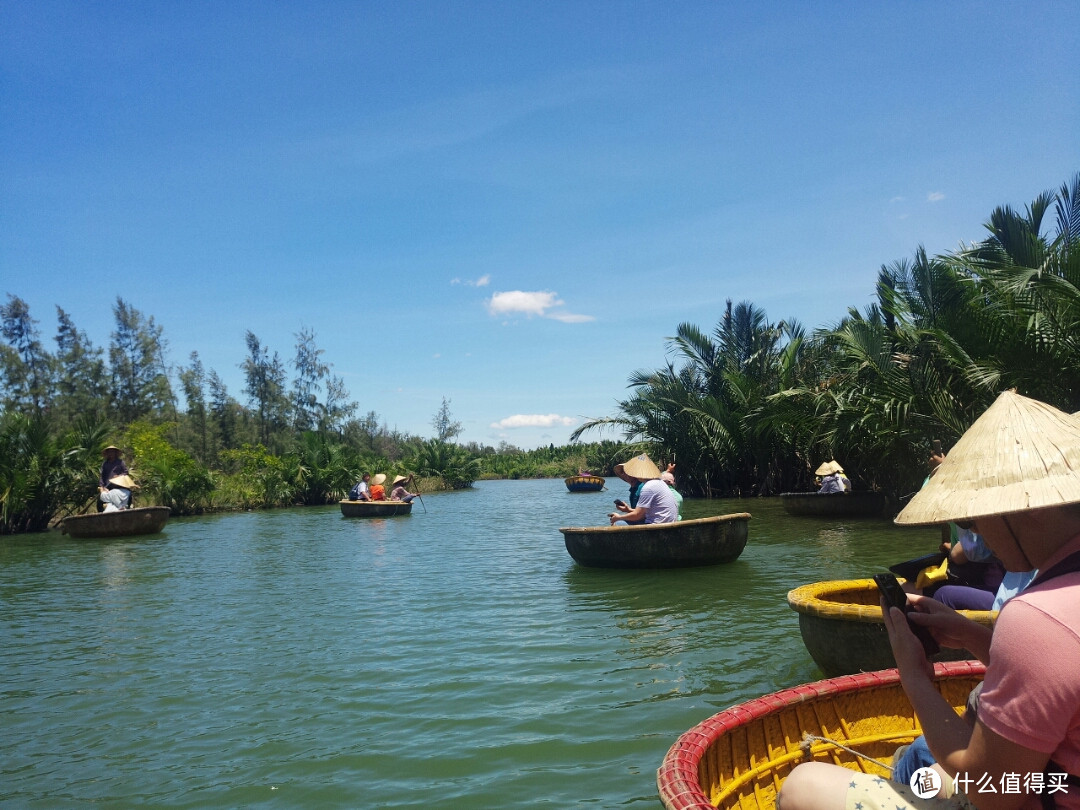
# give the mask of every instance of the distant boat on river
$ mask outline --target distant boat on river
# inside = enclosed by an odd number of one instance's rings
[[[883,493],[868,490],[851,492],[820,494],[816,492],[790,493],[781,493],[780,498],[787,513],[794,516],[838,517],[843,516],[876,516],[882,514],[886,504],[886,499]]]
[[[731,562],[739,557],[747,543],[749,512],[724,515],[660,524],[560,528],[568,552],[575,561],[584,566],[610,568],[669,568],[713,565]]]
[[[808,652],[827,677],[891,668],[896,665],[879,605],[879,591],[873,579],[824,581],[806,585],[788,591],[787,598],[789,606],[799,614],[800,632]],[[961,611],[961,615],[992,628],[997,616],[997,611]],[[973,657],[965,650],[944,647],[931,661],[959,660]]]
[[[780,785],[795,766],[804,762],[831,762],[850,769],[889,778],[892,755],[900,745],[911,743],[922,728],[903,690],[896,669],[830,679],[785,689],[723,710],[681,735],[666,754],[657,774],[657,786],[662,803],[668,810],[773,809]],[[978,661],[961,661],[935,664],[934,686],[956,712],[963,712],[970,691],[982,680],[985,667]]]
[[[598,492],[603,490],[605,483],[605,479],[599,476],[588,474],[580,474],[578,475],[570,476],[564,479],[565,484],[570,492]]]
[[[346,517],[387,517],[411,514],[412,502],[392,500],[370,501],[360,501],[340,500],[341,514]]]
[[[161,532],[170,513],[170,508],[162,506],[149,506],[66,517],[62,522],[61,531],[74,538],[104,538],[155,534]]]

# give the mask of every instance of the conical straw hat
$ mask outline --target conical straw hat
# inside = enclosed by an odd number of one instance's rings
[[[645,480],[660,478],[660,472],[658,468],[645,453],[633,458],[624,464],[616,465],[615,469],[617,473],[620,469],[630,476],[635,478]]]
[[[826,476],[838,471],[839,467],[834,460],[830,460],[821,464],[814,473],[817,476]]]
[[[376,485],[380,485],[384,483],[386,479],[386,475],[381,473],[375,475],[372,479],[372,483]]]
[[[1041,402],[1008,391],[1001,394],[962,436],[928,482],[896,517],[895,523],[910,525],[946,523],[1080,502],[1080,420]]]
[[[108,483],[120,487],[127,489],[135,489],[139,488],[130,476],[125,474],[109,479]]]

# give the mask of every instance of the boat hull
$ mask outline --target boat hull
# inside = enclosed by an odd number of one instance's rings
[[[578,527],[560,528],[567,550],[573,559],[581,565],[606,568],[668,568],[713,565],[731,562],[739,557],[747,542],[750,513],[738,513],[670,523],[634,526]]]
[[[357,501],[341,500],[340,505],[342,515],[346,517],[387,517],[411,514],[412,502],[388,500],[380,501]]]
[[[829,762],[885,777],[889,771],[837,747],[837,742],[887,764],[898,746],[911,742],[922,730],[902,688],[896,669],[824,680],[780,691],[722,711],[680,736],[666,755],[656,777],[660,798],[667,810],[709,810],[714,807],[771,810],[783,779],[799,764],[810,761]],[[969,692],[983,679],[984,667],[980,662],[966,661],[935,664],[935,686],[958,713],[963,711]],[[804,740],[807,732],[829,741]]]
[[[159,533],[165,527],[171,509],[161,506],[151,506],[91,514],[72,516],[64,519],[61,525],[61,531],[74,538],[104,538],[145,535]]]
[[[787,596],[788,605],[799,614],[800,632],[808,652],[827,677],[892,668],[896,665],[880,609],[878,588],[872,579],[817,582],[791,590]],[[991,628],[997,617],[997,611],[960,611],[964,616]],[[971,657],[966,650],[943,648],[931,661],[963,660]]]
[[[877,516],[882,514],[886,505],[886,499],[883,493],[868,491],[824,494],[814,493],[781,493],[780,498],[787,513],[794,516],[819,516],[824,517],[847,516]]]
[[[565,484],[570,492],[598,492],[603,490],[605,483],[605,479],[599,476],[594,476],[590,475],[586,476],[578,475],[580,476],[571,476],[564,479]]]

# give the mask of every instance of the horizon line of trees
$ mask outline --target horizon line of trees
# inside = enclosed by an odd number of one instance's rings
[[[880,267],[874,303],[861,312],[852,307],[838,326],[808,331],[795,320],[773,322],[751,302],[729,303],[711,333],[683,322],[668,341],[669,359],[665,368],[635,371],[615,415],[591,420],[572,433],[568,446],[532,449],[454,443],[461,430],[444,398],[432,421],[433,438],[425,439],[389,429],[372,409],[363,416],[307,327],[298,331],[291,383],[286,363],[248,330],[245,337],[243,404],[230,394],[218,374],[192,352],[187,366],[170,366],[162,327],[118,296],[113,309],[115,327],[107,349],[95,346],[58,305],[55,353],[46,349],[25,301],[9,293],[0,314],[0,533],[44,528],[50,519],[92,504],[100,451],[108,436],[124,447],[143,484],[143,495],[185,514],[204,510],[326,503],[342,497],[361,470],[416,473],[432,486],[463,487],[482,477],[566,476],[585,466],[606,476],[632,452],[649,451],[658,462],[675,461],[680,489],[691,495],[748,497],[809,488],[819,462],[837,457],[857,487],[879,489],[899,500],[919,487],[932,438],[950,445],[1002,390],[1012,388],[1072,413],[1080,404],[1080,173],[1056,192],[1043,192],[1021,213],[1006,205],[991,212],[984,241],[932,258],[920,246],[913,257]],[[620,440],[581,444],[584,433],[606,429],[621,433]]]

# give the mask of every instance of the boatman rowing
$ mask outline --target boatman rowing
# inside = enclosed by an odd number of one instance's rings
[[[617,475],[624,479],[631,479],[642,484],[636,506],[632,508],[621,502],[616,503],[617,512],[609,513],[610,524],[622,523],[633,524],[674,523],[678,518],[678,504],[668,485],[661,480],[661,474],[658,468],[646,454],[642,454],[615,468]]]

